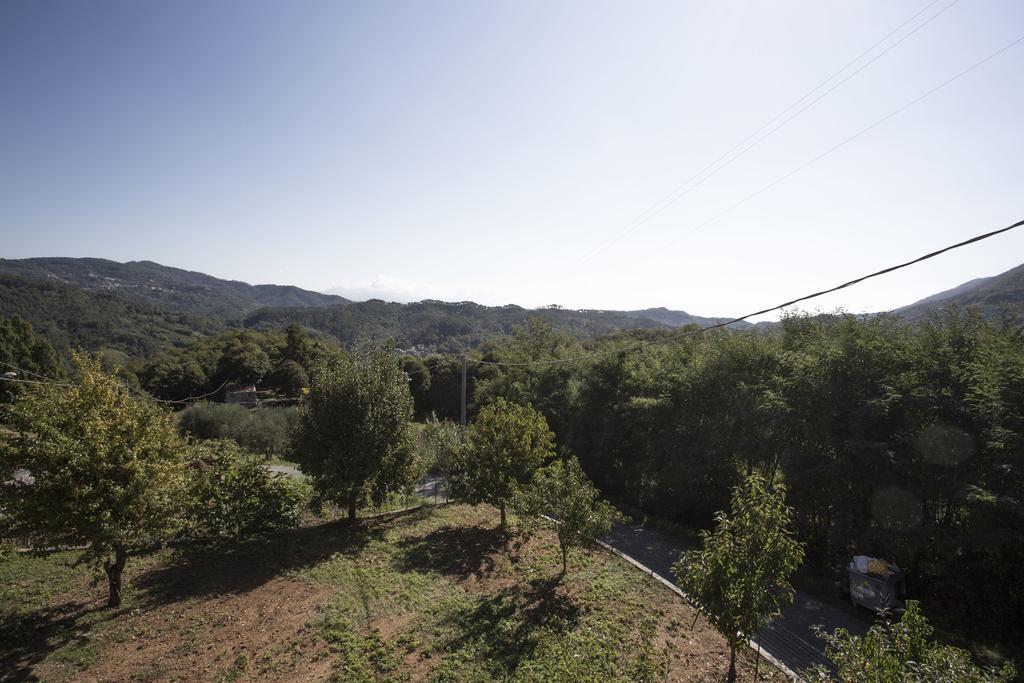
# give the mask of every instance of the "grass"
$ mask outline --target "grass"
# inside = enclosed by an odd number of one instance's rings
[[[504,680],[640,681],[721,679],[727,666],[727,650],[720,636],[675,595],[608,552],[575,552],[567,576],[560,576],[561,560],[554,535],[544,530],[527,540],[496,528],[498,512],[485,506],[447,505],[358,521],[323,521],[269,538],[251,539],[229,548],[166,549],[129,560],[125,608],[115,611],[102,609],[103,586],[89,587],[89,571],[67,567],[68,554],[39,558],[18,556],[0,560],[0,606],[4,637],[0,642],[0,668],[14,680],[91,678],[96,679],[189,677],[202,680],[477,681]],[[752,661],[741,661],[741,677],[750,680]],[[17,642],[7,638],[11,624],[21,628]]]

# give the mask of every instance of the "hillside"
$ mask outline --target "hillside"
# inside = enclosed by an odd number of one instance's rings
[[[292,322],[332,335],[345,344],[364,338],[392,338],[401,347],[428,347],[432,350],[455,352],[475,346],[491,337],[512,334],[515,328],[523,326],[532,318],[539,318],[554,327],[578,338],[588,338],[622,330],[664,327],[660,322],[615,311],[579,311],[557,308],[527,309],[516,306],[489,307],[471,302],[450,303],[430,300],[407,304],[389,303],[378,300],[317,308],[265,308],[248,315],[242,323],[247,327],[282,327]]]
[[[243,282],[224,280],[201,273],[165,266],[148,261],[122,263],[98,258],[31,258],[18,260],[0,259],[0,275],[9,275],[68,284],[92,292],[112,292],[147,303],[165,310],[226,319],[238,318],[255,309],[266,306],[312,307],[348,303],[343,297],[305,290],[293,286],[271,285],[251,285]]]
[[[122,263],[101,259],[37,258],[20,260],[0,259],[0,315],[21,314],[57,347],[113,348],[139,358],[228,327],[281,328],[292,323],[332,336],[347,344],[362,339],[391,339],[401,348],[458,353],[496,336],[508,335],[532,318],[540,318],[553,327],[582,340],[625,330],[714,324],[723,318],[694,316],[684,311],[656,308],[626,311],[564,309],[556,307],[528,309],[513,305],[492,307],[469,302],[452,303],[432,300],[403,304],[375,300],[353,303],[344,298],[281,285],[251,285],[145,261]],[[895,311],[909,323],[923,318],[928,311],[950,305],[979,308],[986,317],[995,317],[1007,308],[1019,310],[1024,303],[1024,265],[997,276],[973,280]],[[750,327],[743,321],[736,328]]]
[[[977,308],[985,318],[995,318],[1007,310],[1020,314],[1024,308],[1024,264],[993,277],[977,278],[950,289],[925,298],[893,311],[906,320],[913,321],[921,319],[931,310],[940,309],[947,306],[970,307]]]
[[[645,320],[651,320],[668,326],[677,327],[693,324],[707,326],[728,320],[731,318],[712,318],[693,315],[686,312],[668,309],[664,307],[659,307],[639,310],[623,311],[623,315]],[[752,327],[750,323],[742,321],[732,326],[738,329]]]
[[[80,348],[88,350],[113,349],[134,357],[148,357],[167,347],[184,345],[195,339],[224,329],[223,323],[182,312],[178,313],[163,311],[143,302],[126,298],[109,291],[86,291],[70,284],[0,275],[0,316],[18,315],[30,322],[36,332],[44,336],[60,351],[70,348]]]
[[[280,285],[251,285],[145,261],[124,263],[95,258],[35,258],[18,260],[0,259],[0,275],[3,279],[4,300],[0,315],[22,314],[57,347],[113,348],[134,356],[143,356],[229,326],[283,327],[293,322],[350,343],[360,339],[393,339],[399,347],[454,352],[473,347],[494,336],[508,335],[535,316],[577,338],[588,338],[623,330],[710,324],[721,320],[660,308],[631,311],[571,310],[554,307],[533,310],[511,305],[494,307],[468,302],[452,303],[430,300],[407,304],[389,303],[378,300],[355,303],[341,297]]]

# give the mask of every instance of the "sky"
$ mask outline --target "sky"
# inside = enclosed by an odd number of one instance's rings
[[[146,260],[253,283],[291,284],[354,298],[473,300],[484,304],[619,309],[664,306],[702,315],[738,315],[814,291],[1024,218],[1024,41],[903,109],[902,108],[1024,35],[1024,3],[1014,0],[564,2],[560,0],[360,2],[6,0],[0,4],[0,257],[89,256],[125,261]],[[994,275],[1024,262],[1023,228],[804,306],[806,310],[882,311],[981,276]],[[903,24],[897,31],[816,91],[812,90]],[[773,120],[763,131],[728,155],[729,150]]]

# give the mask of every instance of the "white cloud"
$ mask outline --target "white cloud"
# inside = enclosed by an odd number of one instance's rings
[[[419,301],[426,299],[435,299],[447,301],[460,301],[471,300],[481,302],[493,299],[493,293],[488,293],[476,288],[468,288],[439,283],[420,282],[386,274],[378,274],[370,281],[352,281],[333,284],[323,291],[327,293],[336,294],[355,301],[374,299],[404,303]]]
[[[379,299],[406,303],[431,297],[422,293],[427,289],[423,284],[384,274],[380,274],[368,281],[352,281],[333,284],[324,291],[330,294],[336,294],[355,301],[363,301],[371,299]]]

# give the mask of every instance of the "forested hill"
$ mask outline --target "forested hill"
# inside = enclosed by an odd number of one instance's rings
[[[75,286],[58,282],[0,275],[0,317],[8,318],[16,315],[28,321],[36,332],[48,339],[62,353],[71,347],[93,351],[116,351],[132,357],[145,358],[170,347],[186,345],[195,340],[227,329],[222,322],[181,312],[165,311],[144,302],[124,297],[109,291],[88,291]]]
[[[100,258],[56,258],[0,259],[0,315],[20,314],[58,348],[111,349],[142,358],[162,349],[187,344],[191,339],[231,327],[282,328],[293,322],[349,343],[361,339],[393,339],[400,347],[430,352],[461,352],[495,336],[508,335],[534,317],[540,317],[555,328],[582,339],[625,330],[711,324],[721,320],[661,308],[630,311],[570,310],[553,307],[533,310],[512,305],[492,307],[469,302],[451,303],[430,300],[409,304],[388,303],[378,300],[354,303],[346,299],[289,286],[245,284],[145,261],[121,263]]]
[[[1006,309],[1019,315],[1024,305],[1024,264],[993,277],[977,278],[952,289],[930,296],[893,312],[905,320],[912,321],[920,319],[927,315],[930,310],[951,305],[961,307],[977,308],[985,318],[998,318]]]
[[[225,319],[235,319],[263,306],[282,306],[307,307],[349,303],[343,297],[305,290],[293,286],[271,285],[251,285],[244,282],[225,280],[201,273],[170,267],[147,261],[121,263],[99,258],[55,258],[0,259],[0,274],[64,283],[89,291],[113,292],[154,305],[164,310]]]
[[[540,318],[557,330],[565,331],[577,338],[589,338],[623,330],[676,326],[629,312],[563,309],[552,307],[537,309],[528,309],[517,306],[490,307],[470,302],[452,303],[428,300],[410,304],[386,303],[378,299],[350,305],[300,309],[292,308],[265,308],[248,315],[244,321],[245,327],[280,328],[292,322],[333,336],[345,344],[363,338],[393,338],[401,347],[447,352],[459,352],[493,337],[512,334],[515,328],[525,326],[531,318]],[[690,322],[700,323],[708,319],[689,317]]]
[[[431,300],[408,304],[388,303],[378,300],[355,303],[341,297],[280,285],[251,285],[145,261],[124,263],[92,258],[37,258],[18,260],[0,259],[0,315],[20,314],[59,349],[77,347],[89,350],[111,349],[139,358],[230,328],[283,328],[291,323],[332,336],[346,344],[362,339],[392,339],[399,346],[419,353],[442,352],[458,353],[494,337],[508,335],[532,318],[540,318],[554,328],[581,339],[642,328],[666,328],[693,324],[705,326],[722,320],[661,308],[626,311],[564,309],[556,307],[528,309],[512,305],[494,307],[468,302],[451,303]],[[922,319],[928,311],[951,304],[979,308],[986,317],[996,317],[1007,307],[1020,313],[1024,300],[1024,265],[1000,275],[978,279],[896,311],[908,323]]]

